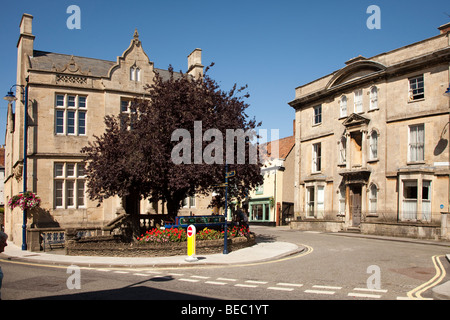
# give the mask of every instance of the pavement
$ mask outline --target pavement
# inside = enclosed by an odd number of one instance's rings
[[[196,255],[197,261],[191,262],[187,261],[188,256],[150,257],[112,257],[90,256],[66,256],[61,249],[59,253],[45,252],[36,252],[24,251],[13,243],[9,242],[5,250],[1,255],[6,256],[8,260],[48,265],[75,265],[81,267],[114,268],[151,267],[157,268],[172,267],[183,267],[211,265],[232,265],[261,263],[275,260],[300,253],[305,250],[305,247],[300,247],[294,244],[285,242],[262,242],[250,247],[223,254]]]
[[[182,267],[233,265],[247,265],[274,261],[298,254],[309,250],[305,247],[286,242],[274,241],[272,242],[260,242],[251,247],[245,248],[225,254],[221,253],[220,254],[196,255],[197,261],[189,261],[188,256],[150,257],[111,257],[89,256],[69,256],[65,255],[63,250],[58,250],[47,252],[38,252],[24,251],[18,246],[10,241],[4,252],[0,254],[0,257],[13,261],[45,265],[51,265],[66,266],[75,265],[80,267],[103,268],[137,268],[148,267],[159,268]],[[349,234],[341,233],[336,235],[357,237],[376,238],[381,240],[410,242],[434,245],[439,245],[448,247],[450,253],[450,242],[434,241],[405,238],[389,237],[367,236],[359,234]],[[450,300],[450,280],[432,288],[434,298],[440,300]],[[446,254],[446,259],[450,264],[450,254]]]

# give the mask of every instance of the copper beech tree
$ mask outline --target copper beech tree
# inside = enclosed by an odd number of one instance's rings
[[[237,89],[236,85],[229,91],[223,91],[215,81],[209,77],[207,68],[203,77],[196,80],[188,74],[174,72],[170,66],[170,77],[166,80],[157,74],[144,99],[136,99],[131,105],[131,112],[124,115],[109,115],[105,117],[106,130],[103,135],[94,137],[94,141],[82,150],[86,157],[87,191],[91,200],[96,200],[100,202],[109,197],[118,196],[125,200],[125,210],[133,216],[137,217],[137,202],[141,199],[148,199],[152,202],[161,200],[167,207],[167,211],[170,216],[176,216],[182,204],[183,199],[194,194],[219,194],[214,199],[214,205],[224,205],[224,188],[217,188],[217,185],[224,183],[226,168],[230,171],[235,171],[235,176],[229,180],[229,198],[243,200],[251,189],[255,188],[263,182],[260,157],[254,157],[256,130],[261,124],[250,118],[245,112],[249,105],[243,101],[249,94],[241,94],[247,87]]]

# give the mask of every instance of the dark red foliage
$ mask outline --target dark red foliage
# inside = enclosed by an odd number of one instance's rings
[[[130,117],[112,115],[105,117],[106,131],[81,151],[86,154],[87,190],[91,199],[100,201],[116,195],[123,197],[134,195],[156,201],[163,200],[167,205],[169,214],[176,215],[183,199],[196,193],[208,194],[215,190],[223,195],[224,188],[217,190],[212,186],[225,182],[225,161],[221,164],[194,164],[194,121],[202,121],[202,132],[212,128],[220,130],[223,134],[223,155],[225,160],[225,136],[226,129],[254,130],[259,126],[254,119],[249,121],[245,111],[249,106],[243,101],[248,95],[238,96],[246,87],[238,89],[235,85],[229,92],[222,91],[216,82],[206,74],[202,79],[193,79],[189,74],[175,73],[170,66],[170,79],[165,81],[157,74],[153,85],[149,86],[145,100],[136,99],[133,105],[136,112]],[[259,158],[257,164],[249,164],[229,165],[229,171],[236,170],[236,176],[230,179],[230,195],[243,199],[247,192],[263,182],[260,173],[261,164]],[[171,158],[172,151],[179,142],[171,140],[172,134],[177,129],[185,129],[190,132],[192,139],[192,164],[174,164]],[[202,141],[202,151],[212,141]],[[223,199],[216,199],[223,204]]]

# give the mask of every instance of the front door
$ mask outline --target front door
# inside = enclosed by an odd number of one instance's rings
[[[350,209],[352,222],[352,226],[354,227],[358,227],[360,226],[361,218],[361,205],[362,187],[360,186],[351,186],[350,189]]]

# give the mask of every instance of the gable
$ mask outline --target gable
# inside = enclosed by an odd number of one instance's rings
[[[370,119],[364,117],[358,114],[354,113],[353,113],[342,123],[347,129],[350,128],[355,127],[366,126],[370,121]]]

